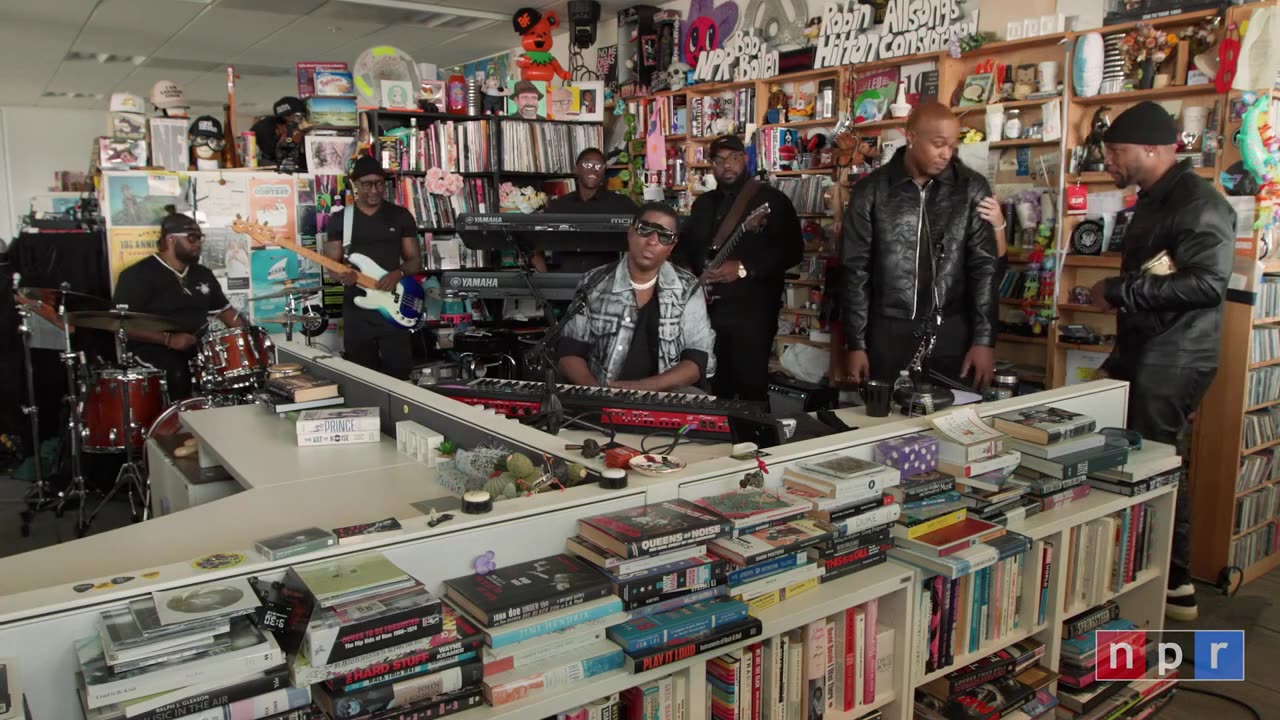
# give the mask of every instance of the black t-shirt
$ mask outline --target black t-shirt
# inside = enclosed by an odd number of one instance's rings
[[[156,254],[140,261],[121,272],[114,295],[114,305],[127,305],[129,311],[161,316],[176,322],[176,331],[199,335],[206,325],[210,314],[216,314],[228,308],[229,304],[217,279],[208,268],[197,263],[189,266],[181,276],[169,266]],[[142,360],[158,368],[183,373],[187,371],[190,359],[195,355],[195,349],[184,352],[172,350],[156,344],[130,342],[130,350]]]
[[[619,373],[618,380],[637,380],[658,375],[659,317],[657,298],[652,298],[646,304],[637,310],[636,327],[627,356]]]
[[[626,196],[600,188],[593,197],[583,201],[577,189],[548,201],[544,209],[545,213],[574,214],[634,215],[638,207],[633,200]],[[562,272],[582,273],[617,260],[620,254],[616,252],[555,252],[555,270]]]
[[[356,208],[344,208],[330,217],[327,227],[327,242],[344,242],[345,221],[344,213],[351,209],[356,212],[353,221],[351,242],[345,251],[348,263],[352,255],[361,254],[371,259],[387,272],[395,271],[402,263],[402,237],[417,237],[417,221],[407,209],[394,203],[384,202],[372,216]],[[344,295],[343,314],[344,322],[354,321],[386,326],[386,321],[375,311],[363,310],[353,305],[353,299],[364,294],[355,285],[346,289]]]

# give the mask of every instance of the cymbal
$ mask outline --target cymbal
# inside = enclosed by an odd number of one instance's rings
[[[320,285],[309,285],[289,288],[276,292],[264,295],[260,295],[249,298],[249,302],[254,302],[285,297],[292,295],[303,295],[315,293],[322,289]]]
[[[21,287],[17,289],[18,293],[28,299],[45,303],[56,310],[62,303],[63,298],[69,303],[82,304],[88,303],[106,308],[109,304],[106,299],[84,293],[56,288]]]
[[[67,313],[66,320],[77,328],[95,329],[115,332],[121,329],[139,331],[163,332],[176,330],[180,327],[172,320],[161,316],[118,310],[106,310],[102,311],[83,311]]]

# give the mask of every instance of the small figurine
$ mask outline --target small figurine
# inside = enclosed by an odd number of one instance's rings
[[[1093,115],[1091,122],[1091,130],[1086,140],[1085,146],[1084,167],[1080,170],[1090,172],[1103,171],[1105,167],[1105,161],[1103,151],[1103,135],[1110,126],[1109,117],[1105,114],[1110,108],[1106,105],[1097,109]]]
[[[482,91],[483,97],[481,101],[482,114],[489,115],[501,115],[505,109],[506,97],[510,95],[510,89],[503,87],[501,80],[495,75],[491,74],[486,77]]]
[[[521,70],[521,79],[528,81],[544,81],[550,83],[556,76],[566,82],[570,77],[570,73],[562,67],[552,53],[553,42],[552,31],[561,27],[557,13],[549,11],[545,15],[537,9],[525,7],[516,11],[512,18],[514,31],[521,36],[521,45],[525,52],[518,57],[516,64]]]
[[[473,569],[477,575],[486,575],[497,569],[496,558],[495,551],[489,550],[474,559],[473,564]]]
[[[1073,304],[1080,305],[1093,305],[1093,300],[1090,288],[1083,286],[1075,286],[1071,292],[1071,299]]]
[[[788,99],[782,88],[781,84],[775,83],[770,86],[770,93],[768,97],[768,108],[766,118],[766,122],[770,124],[776,124],[788,122],[786,120]]]
[[[816,40],[821,34],[821,30],[823,22],[822,17],[816,16],[809,19],[802,34],[811,45],[815,44]]]

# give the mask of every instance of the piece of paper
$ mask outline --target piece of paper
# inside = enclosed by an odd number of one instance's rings
[[[946,439],[961,445],[970,445],[987,442],[1001,438],[1004,434],[987,425],[978,415],[975,409],[971,407],[967,407],[940,416],[931,418],[930,421],[934,428]]]
[[[964,164],[985,177],[993,188],[995,184],[995,174],[990,162],[990,142],[984,141],[975,143],[960,143],[958,150],[958,157]]]

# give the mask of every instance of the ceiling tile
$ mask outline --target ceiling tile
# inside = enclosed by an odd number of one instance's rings
[[[293,22],[297,17],[278,13],[231,9],[215,6],[169,40],[156,54],[191,59],[224,62]]]
[[[137,68],[129,63],[102,63],[82,61],[63,62],[56,72],[48,81],[48,89],[57,91],[108,92],[132,73]]]
[[[258,10],[297,17],[308,14],[326,4],[330,0],[271,0],[267,3],[262,0],[220,0],[217,4],[218,9],[231,9]]]
[[[292,65],[298,61],[334,59],[353,61],[354,58],[334,58],[331,53],[333,49],[362,38],[381,29],[382,25],[342,20],[340,24],[331,19],[304,17],[286,28],[258,42],[254,47],[235,57],[233,61],[267,65]]]
[[[172,0],[103,0],[85,26],[72,49],[88,52],[104,52],[139,55],[151,55],[175,34],[202,12],[209,10],[209,6]]]

